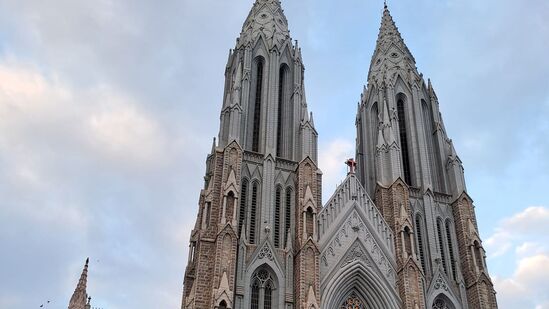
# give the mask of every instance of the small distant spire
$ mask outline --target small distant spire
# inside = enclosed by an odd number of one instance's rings
[[[78,283],[76,288],[70,300],[68,308],[71,309],[77,309],[84,308],[87,303],[88,297],[86,289],[87,285],[87,279],[88,273],[89,259],[87,257],[86,262]]]

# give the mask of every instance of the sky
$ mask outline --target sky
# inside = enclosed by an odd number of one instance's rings
[[[49,301],[45,308],[66,308],[87,256],[91,257],[88,290],[94,306],[106,309],[133,308],[180,308],[184,270],[187,262],[189,234],[194,224],[205,168],[205,158],[218,131],[227,56],[252,5],[253,0],[95,0],[0,0],[0,309],[34,309]],[[501,309],[549,309],[549,137],[549,2],[545,0],[389,0],[391,12],[422,73],[433,82],[447,130],[464,165],[468,191],[475,202],[479,225]],[[344,159],[354,155],[355,113],[377,37],[383,6],[382,0],[284,0],[283,4],[293,39],[299,40],[306,68],[305,79],[308,103],[319,134],[319,164],[324,174],[324,202],[345,175]]]

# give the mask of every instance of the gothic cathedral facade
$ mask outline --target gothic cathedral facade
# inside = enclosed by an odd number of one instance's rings
[[[462,164],[444,128],[437,97],[430,82],[425,83],[386,6],[367,81],[357,111],[356,165],[351,159],[349,173],[326,204],[322,205],[322,174],[317,161],[317,134],[312,115],[308,110],[304,86],[304,68],[300,48],[291,40],[286,19],[279,0],[256,0],[245,22],[235,48],[231,50],[225,72],[225,86],[219,134],[206,161],[205,184],[200,193],[198,218],[191,234],[188,263],[185,273],[182,309],[367,309],[427,308],[438,309],[497,309],[495,292],[486,267],[485,254],[479,235],[472,199],[467,195]]]

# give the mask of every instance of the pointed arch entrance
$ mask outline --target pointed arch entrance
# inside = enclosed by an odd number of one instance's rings
[[[396,309],[400,308],[400,300],[394,288],[388,284],[386,280],[377,275],[371,266],[359,261],[355,261],[346,265],[335,272],[323,290],[321,309],[324,309],[391,309]]]

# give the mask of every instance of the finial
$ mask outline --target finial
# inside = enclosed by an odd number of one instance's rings
[[[348,174],[355,174],[356,165],[357,165],[356,161],[352,158],[351,158],[346,161],[345,162],[345,163],[349,168]]]
[[[387,9],[388,9],[387,2],[387,0],[384,0],[384,8]]]

